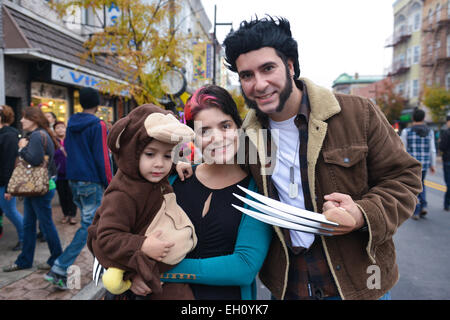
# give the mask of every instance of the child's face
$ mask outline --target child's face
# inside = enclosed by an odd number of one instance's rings
[[[66,126],[63,124],[58,124],[54,129],[57,136],[60,137],[64,137],[65,135],[66,130]]]
[[[170,171],[172,166],[172,162],[171,153],[174,145],[161,142],[157,140],[152,140],[144,149],[140,157],[139,164],[139,170],[141,175],[149,182],[156,183],[162,180]]]

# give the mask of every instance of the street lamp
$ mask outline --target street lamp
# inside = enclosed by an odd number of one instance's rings
[[[233,31],[232,24],[233,23],[217,23],[216,21],[217,11],[217,7],[218,6],[214,5],[214,23],[213,42],[213,77],[212,81],[215,86],[216,82],[216,40],[217,42],[216,35],[216,26],[231,26],[231,31]]]

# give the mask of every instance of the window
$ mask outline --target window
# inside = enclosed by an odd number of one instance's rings
[[[441,6],[439,2],[436,7],[436,21],[440,21],[441,17]]]
[[[415,64],[419,63],[420,57],[420,46],[415,46],[414,49],[413,63]]]
[[[411,65],[411,58],[412,60],[411,51],[412,49],[410,48],[407,49],[406,60],[406,65]]]
[[[420,13],[416,13],[414,16],[414,31],[418,31],[420,29],[420,25],[421,15]]]
[[[450,57],[450,34],[448,34],[447,37],[446,42],[447,40],[447,57]]]
[[[447,73],[445,83],[446,81],[446,90],[450,90],[450,73]]]
[[[431,8],[430,7],[428,14],[428,24],[431,26],[433,22],[433,12]]]
[[[419,85],[419,81],[420,80],[416,79],[412,81],[412,95],[413,97],[417,97],[418,95]]]
[[[436,57],[440,57],[439,56],[441,45],[441,41],[439,40],[437,40],[435,44],[436,51],[435,53]]]
[[[403,95],[404,91],[404,87],[403,83],[399,83],[401,84],[398,84],[396,88],[397,90],[397,94],[402,95]]]
[[[430,43],[430,45],[428,45],[428,57],[431,58],[432,58],[433,47]]]

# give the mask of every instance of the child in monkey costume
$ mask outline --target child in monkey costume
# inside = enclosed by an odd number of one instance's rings
[[[103,267],[108,269],[103,276],[103,284],[108,291],[117,295],[127,291],[131,286],[130,278],[135,274],[139,274],[152,291],[150,299],[194,299],[192,292],[187,284],[169,284],[161,285],[160,274],[166,271],[182,260],[195,246],[197,241],[194,228],[186,213],[177,205],[175,195],[167,179],[172,166],[172,149],[178,143],[192,140],[194,136],[193,130],[181,123],[171,114],[154,105],[147,104],[138,107],[125,117],[119,120],[112,128],[108,136],[108,145],[114,156],[119,169],[106,190],[101,204],[88,231],[88,247]]]

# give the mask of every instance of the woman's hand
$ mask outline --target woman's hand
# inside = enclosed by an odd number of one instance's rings
[[[187,178],[189,178],[193,175],[192,164],[180,161],[176,164],[176,170],[178,174],[181,181],[183,181]]]
[[[24,138],[21,138],[18,143],[18,147],[21,148],[25,148],[23,147],[27,146],[28,142],[28,139]]]
[[[162,240],[159,238],[163,231],[156,231],[145,239],[142,245],[141,250],[148,256],[153,259],[157,261],[162,261],[163,258],[167,256],[168,253],[175,243]]]

